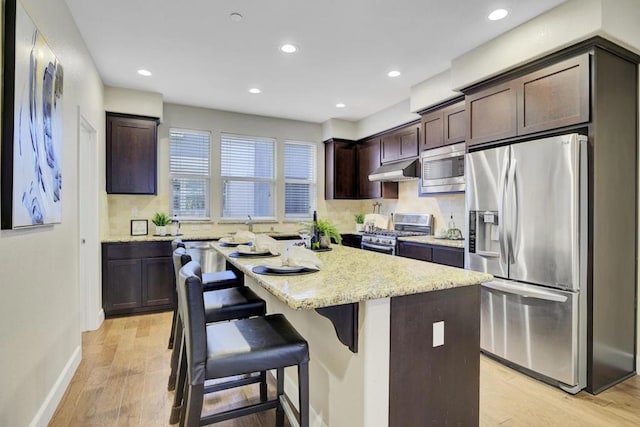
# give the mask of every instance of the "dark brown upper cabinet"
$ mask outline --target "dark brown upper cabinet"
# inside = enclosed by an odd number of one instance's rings
[[[389,134],[383,135],[381,138],[381,162],[384,163],[407,159],[418,156],[419,138],[419,126],[411,125],[412,126],[405,127]]]
[[[325,142],[325,200],[342,199],[356,199],[356,146],[354,141],[335,139],[331,139]]]
[[[423,115],[421,119],[421,150],[429,149],[465,141],[466,135],[465,101],[461,101]]]
[[[589,121],[589,54],[584,54],[577,57],[569,59],[524,76],[518,84],[518,134],[520,135],[582,123]]]
[[[517,131],[517,117],[516,110],[517,106],[516,87],[516,82],[510,82],[485,89],[467,96],[466,101],[467,127],[467,145],[473,145],[515,136]]]
[[[368,176],[381,165],[381,137],[374,137],[358,144],[356,152],[357,166],[357,198],[362,199],[391,198],[398,198],[398,182],[373,182],[369,181]]]
[[[106,190],[108,194],[145,194],[152,195],[157,194],[157,132],[158,118],[120,114],[107,112],[106,117]]]
[[[468,93],[466,99],[467,135],[467,144],[471,145],[573,125],[589,122],[589,54],[585,53],[501,84]]]

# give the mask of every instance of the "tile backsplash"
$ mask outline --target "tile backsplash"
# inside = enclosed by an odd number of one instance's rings
[[[350,232],[355,230],[355,214],[373,212],[373,203],[381,203],[380,213],[388,215],[395,212],[408,213],[429,213],[434,215],[435,221],[434,232],[442,228],[447,229],[451,214],[456,224],[466,237],[467,226],[465,218],[465,209],[464,194],[445,194],[432,197],[418,197],[418,180],[399,183],[399,199],[355,200],[329,200],[319,199],[317,205],[318,215],[322,218],[329,218],[341,232]],[[161,193],[155,196],[119,195],[108,195],[108,230],[103,230],[102,236],[126,236],[130,234],[130,219],[149,219],[149,234],[153,234],[153,225],[150,220],[155,212],[168,212],[169,194]],[[196,222],[182,222],[181,229],[186,235],[201,232],[222,233],[233,232],[240,228],[245,228],[244,224],[232,223]],[[257,231],[268,231],[272,228],[281,232],[296,232],[300,227],[300,223],[293,221],[256,223],[253,229]]]

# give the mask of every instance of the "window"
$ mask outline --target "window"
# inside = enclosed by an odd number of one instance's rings
[[[284,168],[285,190],[285,218],[310,218],[315,207],[316,193],[316,180],[315,176],[316,152],[316,146],[313,144],[297,142],[285,142],[284,147]]]
[[[225,134],[221,134],[221,164],[222,194],[222,219],[244,219],[249,215],[253,218],[275,218],[274,198],[275,180],[275,170],[274,166],[275,154],[275,143],[274,139]]]
[[[169,135],[170,155],[170,175],[171,183],[170,214],[181,219],[204,219],[209,217],[210,154],[210,133],[190,130],[170,129]]]

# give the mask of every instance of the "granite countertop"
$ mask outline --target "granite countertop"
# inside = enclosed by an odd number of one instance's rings
[[[399,237],[398,240],[424,244],[444,246],[448,247],[465,249],[465,240],[455,240],[436,238],[432,236],[411,236],[409,237]]]
[[[332,251],[316,253],[318,257],[323,263],[322,269],[316,273],[278,276],[270,275],[260,275],[253,272],[252,268],[261,264],[264,258],[233,258],[228,255],[235,252],[234,248],[221,247],[218,243],[211,243],[212,247],[219,251],[225,258],[279,299],[293,309],[312,309],[375,299],[414,294],[479,284],[492,280],[492,275],[400,257],[396,257],[332,244]]]
[[[218,240],[223,237],[231,236],[234,232],[219,232],[201,232],[182,234],[175,236],[171,235],[161,236],[154,235],[136,236],[125,235],[119,236],[107,236],[100,241],[104,243],[123,242],[140,242],[163,241],[171,241],[177,238],[179,238],[185,241],[199,241]],[[262,233],[261,231],[255,234],[265,234],[276,238],[289,236],[292,237],[298,237],[295,234],[282,232],[267,232]]]

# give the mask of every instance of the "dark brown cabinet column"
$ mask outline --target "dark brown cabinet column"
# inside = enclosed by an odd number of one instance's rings
[[[157,194],[157,127],[158,119],[154,118],[111,113],[107,113],[106,118],[106,189],[108,194]]]

